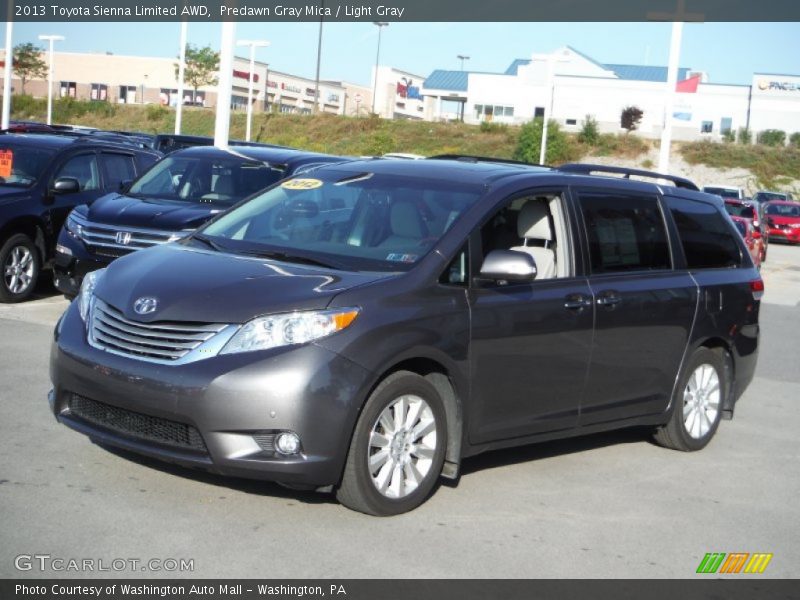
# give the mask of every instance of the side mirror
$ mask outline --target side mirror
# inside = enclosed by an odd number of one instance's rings
[[[79,192],[80,190],[80,185],[77,179],[72,177],[61,177],[56,180],[53,185],[51,191],[55,194],[65,194]]]
[[[121,181],[119,185],[119,191],[124,193],[125,192],[126,192],[133,182],[133,180],[131,179],[128,179]]]
[[[493,250],[486,256],[480,270],[480,277],[489,280],[509,282],[529,282],[535,280],[537,269],[535,261],[531,255],[524,252],[508,250]]]

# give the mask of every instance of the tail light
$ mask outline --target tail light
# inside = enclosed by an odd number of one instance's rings
[[[760,278],[750,281],[750,288],[753,295],[754,300],[760,300],[763,296],[765,288],[763,279]]]

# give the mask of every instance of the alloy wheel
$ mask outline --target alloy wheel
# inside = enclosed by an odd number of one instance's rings
[[[700,439],[707,435],[717,418],[720,404],[720,380],[716,369],[711,364],[702,364],[697,367],[689,378],[683,394],[683,417],[685,430],[693,439]]]
[[[22,294],[29,288],[33,280],[35,266],[33,254],[27,247],[19,245],[12,248],[3,266],[5,287],[13,294]]]

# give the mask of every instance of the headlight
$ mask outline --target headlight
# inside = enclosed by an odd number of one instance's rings
[[[78,298],[80,317],[86,322],[89,311],[94,295],[94,290],[99,280],[105,272],[105,268],[87,273],[83,280]]]
[[[65,224],[67,231],[77,238],[82,238],[84,229],[82,224],[78,220],[73,210],[69,215]]]
[[[795,228],[800,228],[800,223],[793,223],[788,225],[790,226],[788,227]]]
[[[358,315],[359,308],[342,308],[330,310],[299,312],[273,315],[254,319],[245,324],[231,339],[222,350],[221,354],[235,353],[259,350],[304,343],[322,338],[344,329],[350,325]]]

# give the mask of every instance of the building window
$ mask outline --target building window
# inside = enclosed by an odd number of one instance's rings
[[[475,119],[480,120],[491,121],[495,118],[502,117],[513,117],[514,113],[514,108],[509,106],[485,105],[476,104],[474,107],[475,109]]]
[[[107,101],[108,97],[108,86],[104,84],[100,84],[92,83],[91,86],[91,92],[90,99],[98,101]]]
[[[406,107],[405,103],[401,102],[396,102],[396,107],[400,109],[405,109]]]
[[[136,86],[126,86],[124,85],[119,87],[119,103],[125,103],[130,104],[136,102]]]
[[[177,89],[161,88],[160,90],[159,101],[161,105],[166,106],[177,106],[178,99],[177,95],[178,91]]]
[[[721,119],[720,124],[720,133],[724,135],[728,133],[732,130],[732,118],[726,117]]]
[[[709,134],[712,133],[713,129],[713,122],[711,121],[703,121],[701,125],[701,133]]]
[[[65,97],[76,98],[77,92],[77,86],[76,82],[71,82],[61,81],[60,84],[60,97],[64,98]]]
[[[535,107],[534,118],[543,118],[545,113],[545,108],[543,107]]]
[[[577,119],[566,119],[566,125],[571,126],[576,126],[577,124]]]

